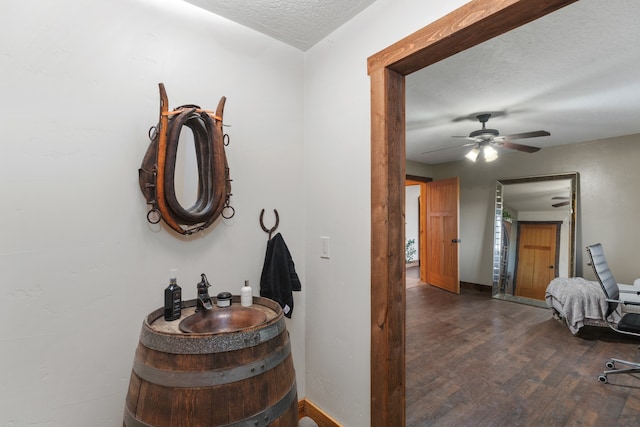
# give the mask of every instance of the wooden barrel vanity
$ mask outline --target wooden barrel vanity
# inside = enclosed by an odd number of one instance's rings
[[[253,297],[252,314],[262,322],[251,326],[212,327],[204,322],[205,312],[195,313],[196,300],[183,302],[181,319],[165,322],[162,308],[150,313],[143,323],[138,346],[135,355],[125,406],[123,426],[130,427],[266,426],[281,427],[298,426],[297,388],[289,337],[281,307],[269,298]],[[229,317],[242,310],[239,296],[233,296],[231,307],[211,309],[231,311],[210,313]],[[193,324],[202,314],[204,332],[183,332],[186,318]]]

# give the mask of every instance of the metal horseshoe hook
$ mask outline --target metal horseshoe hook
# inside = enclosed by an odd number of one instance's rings
[[[271,239],[272,235],[272,234],[277,228],[279,224],[279,217],[278,213],[276,209],[273,210],[275,215],[276,220],[275,225],[271,228],[269,229],[264,225],[263,218],[265,210],[263,209],[262,208],[260,215],[260,223],[261,227],[265,232],[269,234],[269,240]]]

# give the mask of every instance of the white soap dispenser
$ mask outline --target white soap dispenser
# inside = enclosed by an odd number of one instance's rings
[[[241,289],[241,306],[245,307],[249,307],[251,306],[253,301],[252,290],[250,286],[249,285],[249,281],[245,279],[245,283],[244,285]]]

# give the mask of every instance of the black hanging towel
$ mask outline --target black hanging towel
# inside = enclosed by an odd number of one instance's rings
[[[293,260],[285,242],[281,234],[277,233],[274,237],[269,240],[267,246],[265,259],[260,282],[260,296],[272,299],[280,304],[286,317],[291,318],[294,305],[292,291],[301,291],[301,283],[295,270],[295,266]]]

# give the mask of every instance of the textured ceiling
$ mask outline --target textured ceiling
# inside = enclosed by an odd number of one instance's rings
[[[376,0],[184,0],[197,6],[274,38],[299,49],[305,51],[370,5]]]
[[[472,141],[450,137],[456,135],[467,135],[481,126],[474,115],[483,112],[496,112],[487,127],[499,130],[501,136],[539,130],[549,131],[552,136],[517,140],[513,142],[541,148],[640,133],[640,72],[640,24],[640,0],[582,0],[547,16],[426,68],[407,77],[407,159],[433,164],[464,159],[464,155],[473,147],[459,147]],[[535,158],[536,154],[509,151],[510,155]]]
[[[522,183],[512,183],[503,186],[503,200],[508,207],[519,212],[538,212],[553,211],[556,213],[561,212],[567,214],[571,211],[571,204],[554,207],[553,204],[561,204],[568,201],[571,194],[571,179],[564,180],[550,180]]]
[[[499,130],[501,136],[539,130],[549,131],[552,136],[517,140],[513,142],[542,148],[640,133],[640,121],[637,116],[640,106],[640,26],[637,22],[640,15],[640,0],[581,0],[556,12],[419,71],[407,77],[406,115],[407,125],[407,159],[430,164],[461,160],[471,147],[460,147],[470,141],[450,136],[465,136],[481,127],[474,115],[490,111],[494,114],[487,127]],[[305,51],[370,5],[376,0],[184,0],[214,13],[263,33]],[[509,151],[509,155],[533,157],[537,154]]]

